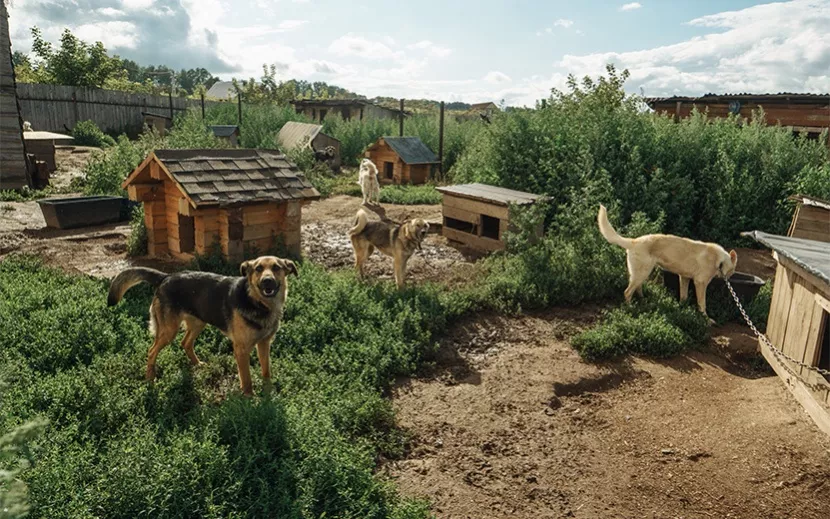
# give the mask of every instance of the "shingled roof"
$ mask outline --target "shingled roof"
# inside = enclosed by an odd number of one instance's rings
[[[417,137],[383,137],[382,139],[391,147],[404,163],[412,165],[415,164],[437,164],[439,161],[436,155]]]
[[[194,207],[213,205],[228,205],[276,201],[277,202],[310,199],[317,199],[321,196],[299,169],[284,156],[273,150],[245,149],[189,149],[185,150],[156,150],[123,182],[122,189],[133,183],[140,183],[152,173],[143,174],[151,162],[156,161]]]

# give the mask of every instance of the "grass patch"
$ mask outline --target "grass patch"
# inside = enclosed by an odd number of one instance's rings
[[[425,184],[421,185],[392,185],[384,187],[380,190],[380,199],[381,203],[405,205],[433,205],[440,204],[442,200],[442,195],[436,190],[436,186],[432,184]]]
[[[33,464],[19,474],[28,487],[32,517],[68,518],[97,516],[116,517],[304,517],[419,518],[428,515],[424,504],[399,497],[391,484],[375,474],[377,454],[394,457],[403,453],[404,439],[395,429],[391,404],[381,396],[395,376],[413,373],[422,358],[434,351],[436,335],[468,307],[464,299],[428,285],[398,292],[391,283],[358,284],[351,273],[329,273],[305,262],[298,278],[293,278],[283,326],[271,350],[276,394],[250,399],[236,398],[237,376],[230,345],[218,331],[207,328],[195,347],[206,366],[193,370],[175,343],[159,356],[159,378],[153,387],[141,381],[149,337],[146,325],[151,289],[136,286],[118,306],[106,307],[107,281],[52,270],[31,257],[11,257],[0,265],[0,372],[10,381],[0,409],[0,437],[31,419],[44,418],[50,423],[44,437],[32,440]],[[255,374],[255,389],[262,384]],[[251,371],[259,373],[256,360]]]
[[[708,331],[708,319],[692,305],[678,303],[663,287],[647,283],[644,287],[645,297],[606,312],[600,324],[574,337],[571,342],[573,346],[584,359],[594,361],[612,358],[630,354],[643,355],[654,357],[669,357],[701,344],[705,341]]]
[[[54,196],[76,192],[80,190],[78,186],[71,184],[72,185],[60,187],[48,186],[41,190],[36,190],[26,187],[19,190],[0,190],[0,202],[24,202],[37,200]]]

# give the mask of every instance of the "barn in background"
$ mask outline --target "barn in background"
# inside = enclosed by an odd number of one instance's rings
[[[295,108],[296,113],[304,115],[314,122],[321,122],[329,115],[337,115],[347,121],[351,120],[376,119],[398,119],[401,114],[401,110],[382,107],[364,99],[333,99],[319,100],[301,100],[291,101]]]
[[[285,156],[269,150],[243,149],[188,149],[184,150],[158,150],[148,156],[127,178],[121,186],[128,191],[129,199],[143,203],[148,240],[148,252],[150,256],[170,255],[179,259],[190,259],[195,254],[209,253],[214,243],[218,243],[224,256],[235,261],[241,260],[246,251],[267,251],[281,241],[291,254],[300,255],[301,208],[306,202],[320,198],[319,194],[294,164],[290,163]]]
[[[701,112],[707,112],[710,116],[723,118],[733,114],[749,119],[757,108],[764,108],[767,124],[789,127],[795,132],[800,133],[805,132],[813,138],[818,137],[822,131],[830,128],[830,94],[805,94],[782,93],[778,94],[733,94],[723,95],[709,94],[699,97],[684,97],[680,96],[660,98],[646,98],[647,105],[655,111],[673,116],[677,120],[688,117],[695,107]]]

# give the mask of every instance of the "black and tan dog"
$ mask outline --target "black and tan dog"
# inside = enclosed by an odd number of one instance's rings
[[[355,225],[349,232],[355,255],[355,267],[359,275],[363,278],[364,270],[364,263],[376,248],[384,254],[393,258],[394,274],[396,283],[399,289],[404,286],[406,267],[408,260],[420,246],[429,229],[429,224],[421,219],[414,219],[402,224],[396,224],[389,221],[369,221],[366,212],[362,209],[358,209],[356,216]]]
[[[297,275],[297,268],[292,261],[271,256],[264,256],[242,263],[240,270],[243,277],[229,277],[205,272],[187,271],[169,274],[153,269],[138,267],[124,270],[113,279],[108,296],[108,306],[116,305],[128,289],[142,282],[150,283],[156,290],[150,309],[150,327],[155,339],[149,350],[145,378],[151,382],[155,377],[155,363],[159,352],[173,341],[183,321],[187,331],[181,344],[193,365],[201,364],[194,350],[195,341],[208,323],[215,326],[232,341],[242,391],[248,396],[253,392],[250,371],[250,356],[252,349],[256,346],[264,380],[270,380],[270,351],[271,343],[280,326],[288,290],[287,274]]]

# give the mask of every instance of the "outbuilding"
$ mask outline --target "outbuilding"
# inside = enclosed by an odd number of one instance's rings
[[[158,150],[148,156],[128,177],[122,184],[130,199],[143,202],[148,240],[148,252],[150,256],[170,255],[180,259],[190,259],[195,254],[206,254],[216,242],[227,259],[238,261],[248,252],[269,250],[281,241],[290,253],[300,255],[301,208],[305,203],[319,198],[319,193],[298,169],[284,155],[272,150],[244,149],[187,149],[183,150]]]
[[[825,242],[830,242],[830,202],[818,198],[802,195],[793,195],[789,199],[797,203],[788,233],[788,237],[803,238]]]
[[[316,157],[322,157],[332,169],[337,170],[341,165],[341,145],[340,141],[322,132],[322,125],[305,123],[293,121],[288,121],[281,129],[277,137],[279,148],[285,152],[299,148],[311,148],[314,152]]]
[[[434,152],[430,149],[417,137],[382,137],[368,148],[364,155],[371,160],[377,166],[379,179],[382,184],[423,184],[430,178],[434,169],[440,162]]]
[[[477,183],[436,188],[443,194],[442,212],[443,216],[442,233],[448,240],[462,244],[481,251],[496,251],[505,249],[504,233],[511,228],[511,206],[527,207],[548,198],[544,196]],[[543,232],[543,227],[541,223],[535,231],[540,238]]]
[[[209,128],[215,137],[226,142],[233,147],[239,147],[239,139],[240,131],[238,125],[211,125]]]
[[[766,329],[766,336],[773,347],[760,340],[759,346],[763,355],[790,391],[822,431],[830,435],[830,243],[807,239],[772,235],[758,231],[745,234],[772,249],[777,265],[772,298]]]

